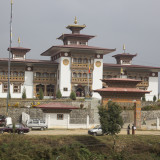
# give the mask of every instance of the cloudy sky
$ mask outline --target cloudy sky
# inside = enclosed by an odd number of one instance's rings
[[[70,33],[70,31],[65,28],[68,24],[73,24],[75,15],[77,18],[79,24],[86,24],[86,28],[81,32],[84,34],[97,35],[94,39],[90,40],[89,45],[110,48],[116,48],[116,52],[106,55],[104,61],[110,63],[115,63],[115,60],[111,56],[115,54],[122,53],[123,44],[126,44],[126,52],[133,53],[133,54],[137,53],[138,55],[132,63],[137,64],[155,66],[160,66],[159,60],[160,50],[160,0],[13,0],[13,42],[12,46],[18,46],[18,36],[21,40],[21,47],[26,47],[31,49],[27,56],[30,59],[47,59],[39,55],[53,45],[63,44],[61,41],[56,39],[58,37],[63,33]],[[0,19],[1,23],[0,28],[0,57],[8,57],[7,49],[9,45],[9,31],[10,9],[10,0],[1,0],[0,9]]]

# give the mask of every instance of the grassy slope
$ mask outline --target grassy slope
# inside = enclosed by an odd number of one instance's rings
[[[99,136],[95,137],[91,136],[38,136],[16,135],[11,135],[7,134],[0,136],[0,160],[48,160],[93,160],[91,159],[100,160],[129,160],[160,160],[160,136],[137,136],[139,135],[131,136],[133,135],[127,136],[121,135],[116,138],[116,149],[114,152],[112,148],[113,144],[112,136]]]

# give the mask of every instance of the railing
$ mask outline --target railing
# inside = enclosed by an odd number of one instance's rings
[[[79,83],[84,84],[84,83],[87,84],[88,82],[89,79],[89,84],[93,83],[92,82],[92,79],[91,78],[87,79],[89,78],[72,78],[72,83],[76,83],[81,84]]]
[[[24,76],[10,76],[10,81],[23,81],[24,83]],[[1,75],[0,77],[0,81],[8,81],[8,76],[5,76]]]
[[[44,77],[34,77],[33,82],[36,83],[56,83],[56,78]]]
[[[86,68],[84,69],[89,68],[89,66],[86,62],[85,64],[79,63],[72,63],[71,69],[72,68]],[[93,64],[90,64],[90,69],[93,69]]]
[[[148,87],[149,86],[149,82],[144,81],[138,84],[137,83],[137,87]]]

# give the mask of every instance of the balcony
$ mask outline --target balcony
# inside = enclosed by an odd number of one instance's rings
[[[56,78],[44,77],[34,77],[33,80],[34,83],[41,83],[54,84],[56,83]]]
[[[10,76],[10,81],[13,82],[24,82],[24,76]],[[1,75],[0,77],[0,81],[5,81],[3,82],[8,81],[8,76],[5,76]]]
[[[140,82],[142,83],[137,84],[137,87],[148,87],[149,86],[149,82],[145,81]]]
[[[88,84],[88,80],[89,80],[89,84],[92,84],[92,78],[87,79],[89,78],[72,78],[72,83],[81,84]]]
[[[88,69],[89,67],[89,65],[86,63],[82,64],[84,63],[72,63],[71,68],[74,69]],[[93,71],[93,64],[90,64],[90,70],[91,68]]]

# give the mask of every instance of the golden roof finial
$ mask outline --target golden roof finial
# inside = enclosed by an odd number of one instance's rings
[[[126,47],[125,49],[125,44],[123,44],[123,50],[125,54]]]
[[[77,24],[77,17],[75,15],[75,19],[74,23]]]
[[[20,47],[20,37],[18,37],[18,43]]]

